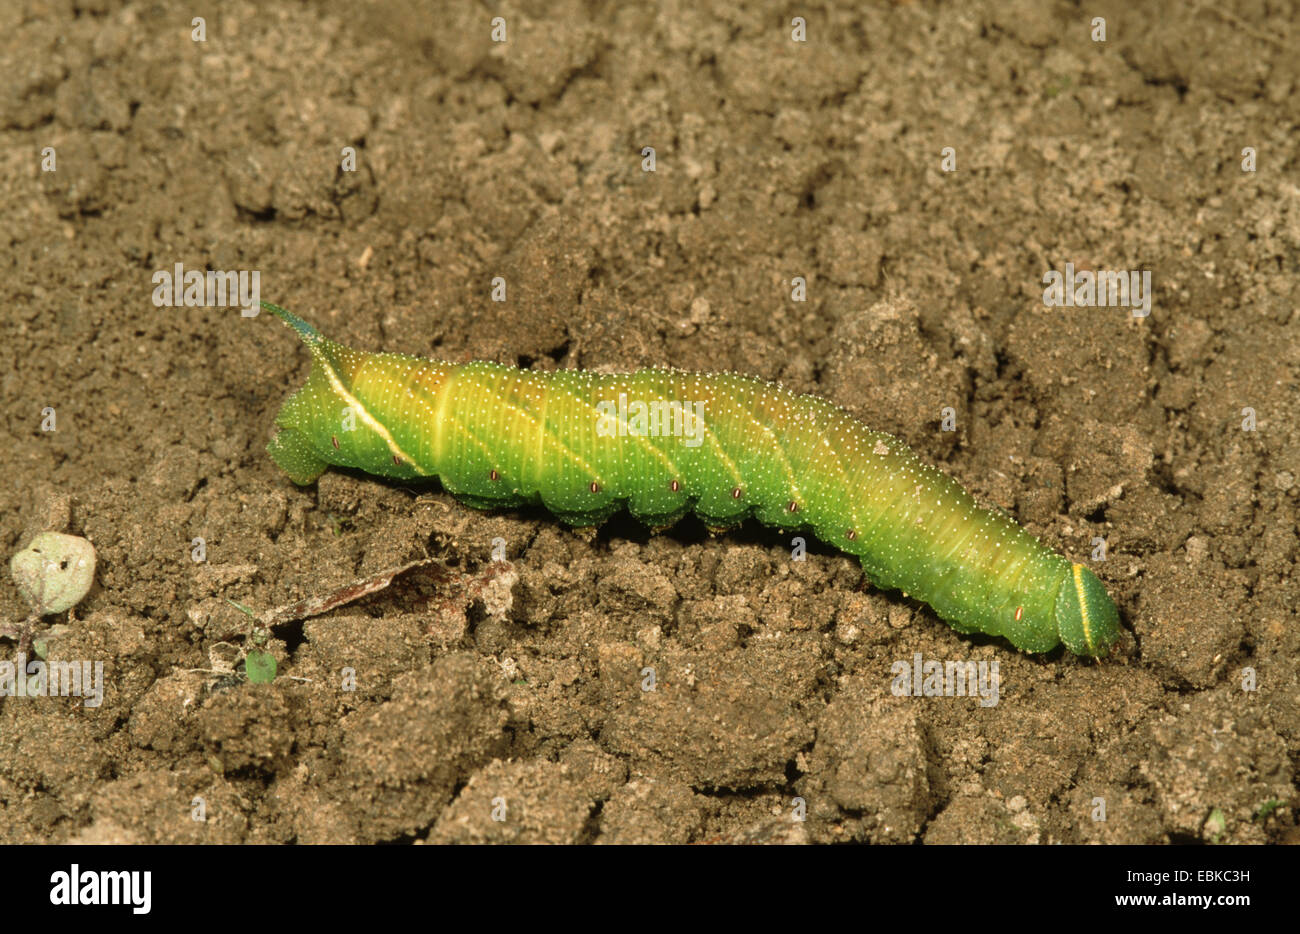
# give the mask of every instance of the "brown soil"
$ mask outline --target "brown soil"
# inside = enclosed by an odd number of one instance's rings
[[[43,528],[86,535],[99,551],[97,583],[49,650],[53,658],[104,660],[105,703],[11,698],[0,701],[0,840],[213,842],[452,841],[1295,842],[1300,719],[1297,534],[1300,458],[1300,211],[1296,10],[1242,1],[1233,13],[1181,3],[1002,3],[809,6],[807,43],[791,42],[790,5],[540,3],[465,5],[226,2],[192,41],[192,4],[30,0],[0,5],[0,222],[5,299],[0,346],[8,438],[0,539],[9,555]],[[263,297],[297,310],[335,338],[362,348],[553,367],[735,369],[820,394],[903,440],[1062,552],[1083,561],[1104,536],[1108,560],[1094,563],[1132,632],[1128,653],[1101,664],[958,635],[920,604],[864,587],[856,562],[822,545],[792,562],[790,535],[752,525],[715,538],[693,521],[654,537],[626,516],[585,537],[538,512],[479,514],[434,487],[411,489],[337,471],[300,490],[265,455],[276,409],[309,368],[298,341],[268,315],[153,306],[151,275],[176,265],[261,271]],[[405,584],[322,617],[274,628],[279,677],[267,686],[220,674],[249,628],[228,598],[262,611],[428,556],[451,569],[424,589]],[[1154,311],[1044,307],[1042,275],[1069,262],[1081,269],[1151,270]],[[924,658],[999,662],[1001,702],[892,696],[892,663]],[[502,537],[511,571],[490,600],[474,589]],[[25,615],[17,590],[3,585],[0,616]],[[490,18],[505,16],[509,41],[492,43]],[[339,171],[342,147],[356,147],[358,171]],[[1092,42],[1090,17],[1106,17],[1107,41]],[[808,301],[790,301],[793,276],[806,277]],[[490,300],[495,276],[508,281],[508,302]],[[55,147],[57,171],[41,172],[42,148]],[[939,430],[942,408],[955,409],[957,431]]]

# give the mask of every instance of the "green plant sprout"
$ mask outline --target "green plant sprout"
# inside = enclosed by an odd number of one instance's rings
[[[1267,820],[1272,813],[1280,807],[1284,806],[1286,802],[1275,798],[1263,802],[1257,809],[1253,819],[1263,822]]]
[[[1203,835],[1208,836],[1212,844],[1219,844],[1226,830],[1226,816],[1220,808],[1215,807],[1204,824]]]
[[[333,534],[337,537],[341,536],[344,532],[352,529],[353,525],[353,519],[348,516],[335,514],[331,512],[327,514],[327,518],[332,522]]]
[[[257,684],[268,683],[274,680],[277,672],[277,664],[273,655],[261,648],[269,639],[269,632],[258,624],[256,614],[248,607],[227,598],[227,602],[248,616],[252,622],[248,641],[255,647],[243,650],[246,676],[249,682]]]

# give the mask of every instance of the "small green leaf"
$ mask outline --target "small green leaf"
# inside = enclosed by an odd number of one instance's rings
[[[1255,820],[1266,821],[1273,811],[1282,806],[1284,802],[1278,799],[1270,799],[1260,805],[1255,814]]]
[[[1222,810],[1216,807],[1212,811],[1204,826],[1203,833],[1209,837],[1212,843],[1218,843],[1223,835],[1226,828],[1226,818]]]
[[[245,660],[245,670],[250,683],[269,683],[276,677],[277,667],[275,659],[270,653],[258,650],[253,650],[248,653]]]
[[[344,531],[352,529],[353,521],[351,517],[344,515],[339,515],[331,512],[327,514],[327,518],[332,522],[333,529],[333,533],[336,537],[342,535]]]
[[[251,618],[255,619],[256,617],[253,611],[249,608],[226,597],[226,602],[227,602],[234,607],[244,613]]]

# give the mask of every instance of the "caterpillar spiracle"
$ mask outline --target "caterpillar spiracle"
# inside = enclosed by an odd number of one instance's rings
[[[330,464],[402,480],[436,477],[459,500],[478,509],[540,503],[567,524],[595,527],[623,506],[650,527],[668,527],[692,509],[711,527],[729,527],[749,517],[785,529],[810,527],[820,539],[858,558],[868,579],[878,588],[900,590],[927,603],[958,632],[999,635],[1026,652],[1048,652],[1062,642],[1076,655],[1104,657],[1120,637],[1118,609],[1093,571],[1048,549],[1010,518],[978,506],[968,492],[890,435],[870,429],[841,409],[815,396],[795,394],[774,383],[734,374],[700,374],[656,367],[613,376],[571,369],[541,374],[483,361],[456,365],[402,354],[363,352],[332,342],[303,320],[276,305],[261,303],[299,333],[314,361],[308,381],[280,408],[269,453],[295,484],[311,484]]]

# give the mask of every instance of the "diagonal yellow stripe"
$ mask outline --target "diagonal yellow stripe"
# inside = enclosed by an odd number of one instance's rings
[[[796,501],[799,497],[799,488],[794,476],[793,467],[777,439],[774,432],[757,417],[753,411],[743,406],[733,397],[728,394],[727,399],[731,404],[732,409],[748,417],[753,424],[764,431],[772,439],[773,447],[783,466],[783,470]],[[754,392],[756,402],[759,392]],[[715,391],[715,397],[719,394]],[[759,389],[764,388],[758,385]]]
[[[648,438],[636,435],[626,436],[650,452],[668,467],[674,477],[680,475],[677,466],[667,455],[664,451],[652,443]],[[548,386],[548,392],[563,388],[566,396],[586,408],[598,419],[604,417],[596,406],[568,391],[568,387],[561,384]],[[621,377],[631,376],[636,374],[620,374]],[[665,371],[673,375],[677,371]],[[735,473],[733,464],[731,472]],[[700,422],[705,421],[701,417]]]
[[[467,373],[460,367],[452,367],[438,390],[440,396],[435,413],[435,442],[433,446],[438,453],[438,459],[442,460],[443,448],[442,425],[449,425],[477,445],[492,462],[495,458],[495,451],[478,436],[461,420],[447,412],[452,382],[461,378],[473,379],[478,371]],[[539,428],[544,427],[544,418],[540,421],[527,411],[498,394],[498,403]],[[555,440],[559,449],[586,472],[596,476],[590,465],[573,450]],[[417,384],[414,390],[427,398],[429,393],[427,387]],[[476,388],[488,393],[493,391],[479,384],[471,384],[471,388]],[[510,374],[503,372],[497,375],[505,376]]]
[[[321,368],[332,388],[360,417],[363,422],[383,440],[394,457],[409,464],[418,474],[427,475],[426,471],[408,454],[399,446],[387,428],[369,412],[367,408],[344,386],[341,379],[327,358],[320,344],[310,344],[310,349],[316,362]],[[369,357],[362,366],[368,365],[376,357]]]

